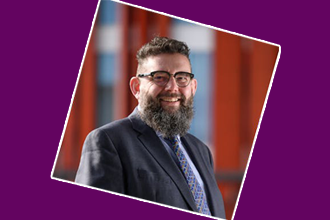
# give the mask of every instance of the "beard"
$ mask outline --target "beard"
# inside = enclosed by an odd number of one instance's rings
[[[149,126],[161,134],[163,138],[171,138],[177,135],[183,136],[187,133],[189,129],[194,115],[193,102],[193,96],[187,99],[182,95],[174,94],[168,94],[161,95],[161,97],[180,97],[180,105],[178,109],[174,111],[170,111],[165,109],[161,106],[160,100],[160,95],[157,96],[155,101],[150,95],[144,94],[144,98],[140,101],[140,109],[139,113],[142,120]]]

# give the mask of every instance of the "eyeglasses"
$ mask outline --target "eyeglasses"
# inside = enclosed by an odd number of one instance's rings
[[[153,72],[145,74],[138,74],[138,77],[142,77],[151,76],[154,83],[158,85],[163,87],[164,86],[167,84],[171,76],[172,75],[173,75],[174,78],[178,87],[184,87],[188,86],[191,81],[192,78],[193,80],[194,74],[186,72],[178,72],[174,74],[172,74],[166,71],[153,71]]]

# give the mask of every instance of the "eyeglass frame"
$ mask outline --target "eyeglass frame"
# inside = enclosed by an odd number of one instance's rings
[[[136,75],[139,77],[145,77],[150,76],[152,77],[152,81],[154,81],[153,76],[157,73],[161,72],[162,73],[167,73],[169,75],[169,79],[168,80],[163,86],[166,86],[169,81],[171,76],[173,76],[178,87],[183,88],[188,86],[194,77],[194,74],[192,73],[187,72],[183,71],[175,72],[177,73],[172,74],[166,71],[158,70],[157,71],[153,71],[149,73],[141,74]],[[176,80],[175,76],[181,73],[188,74],[190,76],[190,80],[187,85],[183,86],[179,86]],[[158,85],[157,83],[154,84]],[[159,86],[161,86],[160,84]]]

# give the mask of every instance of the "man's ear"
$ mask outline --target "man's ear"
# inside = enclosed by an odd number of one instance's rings
[[[192,94],[195,95],[197,88],[197,80],[196,79],[192,79],[191,84]]]
[[[138,101],[139,100],[140,90],[140,80],[136,77],[132,77],[130,81],[130,88],[132,93],[135,97]]]

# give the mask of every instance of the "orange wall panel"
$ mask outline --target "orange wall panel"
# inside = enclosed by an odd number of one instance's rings
[[[215,166],[216,170],[229,170],[238,168],[239,164],[239,160],[240,130],[240,78],[241,68],[240,37],[221,32],[216,32],[216,45],[214,86],[215,90],[214,97],[214,130],[215,162]]]

